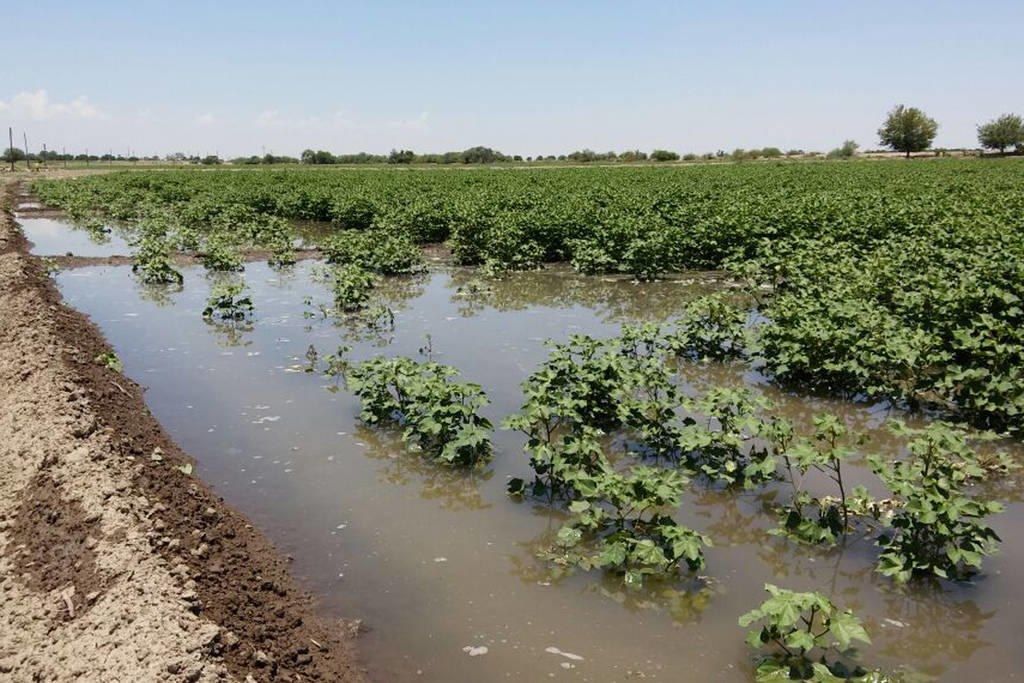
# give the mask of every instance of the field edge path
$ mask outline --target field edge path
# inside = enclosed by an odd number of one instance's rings
[[[0,679],[15,681],[103,680],[108,681],[363,681],[351,641],[352,625],[320,616],[311,597],[289,575],[288,560],[243,516],[231,508],[191,472],[192,459],[173,443],[145,405],[141,388],[118,372],[94,361],[110,347],[88,318],[66,306],[39,259],[31,255],[11,213],[16,185],[8,180],[0,189]]]

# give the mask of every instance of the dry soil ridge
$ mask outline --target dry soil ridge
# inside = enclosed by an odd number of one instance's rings
[[[320,620],[309,597],[290,579],[286,559],[254,528],[187,470],[191,459],[173,444],[145,406],[141,389],[129,379],[93,360],[109,347],[88,318],[66,307],[39,260],[31,256],[9,210],[14,189],[9,182],[0,195],[0,681],[171,681],[280,680],[355,681],[364,679],[346,642],[352,631],[343,623]]]

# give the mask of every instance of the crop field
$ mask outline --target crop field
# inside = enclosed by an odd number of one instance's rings
[[[698,680],[912,680],[1009,677],[1024,664],[1013,637],[1023,625],[1016,587],[1024,577],[1024,506],[1020,502],[1024,385],[1024,162],[1012,158],[901,162],[769,163],[674,167],[441,170],[144,170],[32,182],[31,193],[58,218],[18,217],[40,257],[65,254],[39,245],[73,244],[84,264],[54,275],[67,301],[96,320],[114,348],[96,361],[149,385],[148,404],[176,441],[198,456],[200,474],[294,555],[300,572],[327,605],[352,605],[373,627],[360,649],[390,679],[502,679],[677,680],[684,667]],[[131,256],[131,265],[112,265],[95,257]]]
[[[269,248],[281,262],[292,259],[289,219],[326,222],[337,228],[321,245],[333,262],[349,262],[387,275],[408,272],[418,265],[417,243],[447,242],[457,264],[482,264],[487,271],[523,270],[565,260],[582,274],[625,273],[644,280],[681,270],[727,269],[743,280],[762,320],[747,356],[757,356],[776,380],[855,397],[869,397],[938,410],[1001,432],[1024,425],[1024,330],[1021,305],[1024,282],[1024,165],[1018,161],[977,163],[928,163],[906,170],[889,164],[737,166],[723,168],[433,172],[166,172],[113,174],[62,182],[37,182],[35,189],[48,204],[65,208],[72,217],[120,219],[138,225],[143,268],[162,268],[151,260],[163,247],[199,250],[212,269],[235,269],[239,247]]]

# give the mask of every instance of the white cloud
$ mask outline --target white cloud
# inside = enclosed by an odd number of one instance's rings
[[[198,125],[203,126],[207,126],[211,125],[216,122],[216,118],[213,114],[208,112],[203,114],[196,117],[195,122]]]
[[[66,103],[50,101],[47,91],[43,88],[35,91],[25,91],[15,94],[9,103],[0,101],[0,111],[10,111],[18,115],[24,116],[34,121],[42,121],[60,117],[100,120],[109,118],[106,114],[89,102],[86,96],[82,95]]]

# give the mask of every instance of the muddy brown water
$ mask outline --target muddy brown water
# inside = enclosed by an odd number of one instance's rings
[[[548,354],[542,342],[576,333],[611,336],[627,321],[669,319],[686,299],[721,285],[698,277],[644,285],[608,278],[583,278],[559,269],[516,275],[469,296],[458,291],[477,276],[469,270],[439,269],[419,278],[387,280],[376,296],[396,310],[394,331],[374,332],[361,325],[304,317],[304,297],[327,302],[327,289],[312,278],[310,263],[279,271],[251,262],[243,275],[257,309],[253,325],[233,328],[208,324],[200,317],[213,280],[200,268],[187,268],[182,290],[140,287],[127,267],[86,267],[56,276],[67,302],[92,316],[123,361],[125,373],[147,387],[147,403],[174,439],[200,462],[197,472],[295,558],[295,572],[333,614],[363,619],[367,628],[358,645],[374,678],[388,681],[627,680],[750,680],[751,656],[736,618],[762,600],[765,581],[800,590],[820,590],[862,615],[874,642],[862,650],[862,662],[888,670],[904,664],[943,680],[1008,680],[1024,669],[1024,649],[1017,646],[1024,624],[1020,587],[1024,578],[1024,508],[1017,501],[1017,478],[999,487],[1009,508],[992,523],[1004,539],[1003,549],[973,584],[902,590],[872,571],[876,550],[865,540],[827,551],[798,546],[766,534],[775,519],[765,508],[771,494],[690,490],[676,520],[711,535],[716,547],[707,550],[706,586],[651,584],[637,592],[593,571],[556,579],[533,553],[560,527],[561,515],[544,505],[512,501],[503,493],[508,477],[530,475],[520,436],[499,430],[494,435],[495,458],[485,470],[470,474],[456,473],[405,453],[394,436],[361,427],[358,400],[323,376],[300,371],[311,343],[323,354],[347,343],[354,361],[380,354],[421,357],[420,348],[430,346],[434,360],[456,366],[466,380],[480,383],[493,401],[486,412],[495,422],[517,410],[522,400],[519,385]],[[888,409],[778,392],[748,368],[699,364],[683,369],[689,384],[754,385],[777,402],[777,411],[806,426],[815,412],[831,410],[870,435],[873,450],[899,448],[883,424],[897,414]],[[852,478],[869,482],[863,469]]]

